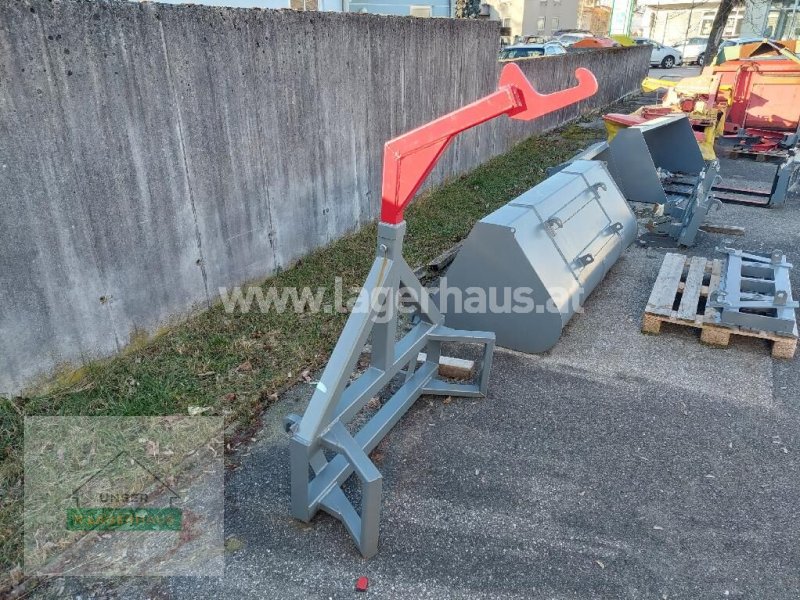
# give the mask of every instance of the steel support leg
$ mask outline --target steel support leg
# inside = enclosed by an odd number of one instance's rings
[[[405,223],[394,225],[380,223],[379,228],[378,253],[357,304],[346,324],[303,417],[290,414],[284,422],[290,434],[291,510],[293,517],[308,522],[320,508],[340,520],[354,539],[363,556],[370,558],[377,550],[383,477],[367,456],[423,393],[462,396],[483,396],[486,392],[494,347],[494,333],[453,330],[444,326],[442,315],[401,255]],[[455,384],[437,378],[442,342],[479,343],[485,348],[477,383]],[[368,401],[383,389],[398,374],[405,378],[399,388],[358,432],[352,433],[345,427]],[[417,314],[412,327],[400,340],[396,340],[398,314],[394,302],[401,287],[413,298]],[[346,497],[340,486],[355,472],[363,488],[360,511]],[[353,382],[349,378],[371,332],[372,336],[372,358],[370,366]],[[428,358],[421,366],[416,367],[417,355],[424,350]],[[335,454],[329,461],[322,449]]]

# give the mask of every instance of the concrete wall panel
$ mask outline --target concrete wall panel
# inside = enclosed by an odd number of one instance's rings
[[[252,10],[114,2],[23,0],[0,3],[0,393],[15,393],[61,364],[74,365],[121,350],[135,332],[150,332],[213,302],[220,288],[264,277],[377,217],[379,208],[383,145],[386,140],[486,94],[496,87],[498,24],[468,20],[396,18],[367,15]],[[647,70],[648,53],[639,47],[520,62],[535,85],[547,93],[571,84],[576,66],[589,66],[602,84],[597,97],[529,124],[500,119],[462,135],[446,153],[427,185],[469,170],[530,135],[551,128],[635,90]]]

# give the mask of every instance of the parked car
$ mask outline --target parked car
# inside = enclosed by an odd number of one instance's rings
[[[744,37],[740,38],[734,38],[730,39],[722,40],[719,46],[720,49],[730,46],[742,45],[747,44],[760,42],[766,38],[763,37]]]
[[[611,38],[603,37],[587,37],[571,45],[569,50],[585,49],[608,48],[621,46],[622,45]]]
[[[708,37],[694,37],[686,40],[680,47],[683,57],[684,62],[687,64],[697,64],[703,67],[704,61],[704,54],[708,41]]]
[[[566,50],[560,43],[553,41],[540,44],[518,44],[507,47],[500,51],[499,61],[508,61],[527,58],[532,58],[544,56],[551,56],[565,54]]]
[[[555,37],[559,37],[565,34],[582,34],[590,37],[594,35],[592,32],[586,29],[565,28],[563,29],[558,29],[551,34]]]
[[[514,44],[542,44],[551,41],[549,37],[538,35],[517,35]]]
[[[568,47],[584,39],[594,37],[593,33],[576,31],[575,32],[563,33],[558,35],[554,34],[553,38],[565,47]]]
[[[683,61],[683,57],[681,52],[675,48],[663,45],[653,40],[646,38],[634,38],[636,45],[648,45],[652,46],[652,50],[650,60],[651,66],[661,66],[662,68],[669,69],[676,65],[681,65]]]

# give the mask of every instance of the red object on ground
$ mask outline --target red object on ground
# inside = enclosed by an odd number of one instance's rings
[[[516,64],[506,64],[501,73],[498,89],[494,93],[402,135],[387,142],[384,149],[382,192],[381,221],[392,224],[402,223],[405,209],[452,139],[461,132],[504,114],[514,119],[530,120],[590,97],[598,90],[598,83],[589,69],[578,68],[575,73],[578,82],[577,86],[549,94],[541,94],[536,91]]]
[[[612,123],[626,127],[628,127],[641,124],[655,117],[645,118],[645,117],[633,114],[609,113],[603,115],[603,119]]]
[[[356,591],[362,592],[366,592],[368,588],[369,582],[367,577],[363,576],[358,578],[355,587]]]
[[[659,106],[647,106],[642,108],[641,112],[641,116],[646,120],[651,120],[660,117],[676,113],[669,107]]]
[[[772,152],[778,150],[780,143],[784,140],[785,134],[784,132],[759,129],[757,128],[745,128],[735,135],[727,136],[733,138],[738,138],[744,131],[746,141],[743,143],[743,147],[752,152]]]
[[[787,58],[775,57],[760,59],[754,57],[728,61],[713,67],[713,72],[721,76],[720,85],[732,85],[732,104],[727,114],[725,128],[726,133],[735,133],[740,129],[760,128],[774,131],[793,132],[797,129],[800,122],[800,64]]]

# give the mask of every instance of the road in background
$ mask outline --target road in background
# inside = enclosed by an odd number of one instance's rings
[[[648,75],[655,78],[673,80],[678,80],[687,77],[691,77],[699,75],[701,71],[701,67],[697,66],[682,66],[669,69],[659,68],[651,68]]]

